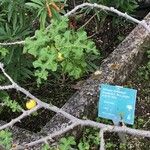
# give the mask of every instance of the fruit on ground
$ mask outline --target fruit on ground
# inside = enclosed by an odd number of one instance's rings
[[[27,101],[26,104],[26,108],[29,109],[29,110],[33,108],[37,105],[35,100],[33,99],[31,99]]]

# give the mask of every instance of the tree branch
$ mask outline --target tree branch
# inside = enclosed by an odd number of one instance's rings
[[[100,132],[100,150],[105,150],[105,146],[104,135],[104,129],[101,129]]]
[[[65,16],[69,16],[73,14],[79,9],[86,7],[89,7],[93,9],[94,8],[96,8],[111,12],[112,12],[131,21],[141,25],[149,32],[150,32],[150,26],[146,24],[148,23],[144,22],[146,21],[144,20],[141,21],[137,19],[132,17],[126,13],[124,13],[120,11],[119,11],[113,7],[109,7],[102,5],[94,3],[95,4],[88,3],[84,3],[82,4],[77,6],[66,14],[65,15]]]

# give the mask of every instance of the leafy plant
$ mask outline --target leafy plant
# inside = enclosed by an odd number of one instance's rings
[[[50,146],[48,144],[44,144],[41,150],[51,150]]]
[[[99,133],[98,130],[89,128],[88,128],[86,129],[85,129],[84,133],[80,141],[79,142],[78,146],[79,150],[89,150],[93,148],[97,149],[95,148],[98,147],[100,143]]]
[[[75,138],[71,136],[67,138],[61,138],[59,144],[59,149],[62,150],[69,150],[72,148],[70,147],[76,145]]]
[[[7,48],[0,47],[0,61],[4,63],[6,66],[6,72],[7,70],[8,74],[11,74],[11,77],[16,81],[22,81],[27,78],[31,78],[33,75],[32,71],[29,69],[33,68],[31,56],[30,58],[29,55],[27,55],[23,54],[22,49],[22,47],[14,46],[14,47],[5,49]],[[1,79],[1,75],[0,77]],[[3,80],[3,77],[2,78]]]
[[[12,133],[7,130],[1,130],[0,133],[0,143],[6,150],[10,150],[12,145]]]
[[[126,143],[120,143],[119,148],[122,150],[126,150]]]
[[[140,67],[138,71],[138,75],[143,78],[143,79],[148,80],[150,79],[150,63],[147,63],[147,65]]]
[[[26,12],[25,11],[26,7],[25,4],[25,0],[10,0],[12,1],[8,0],[0,0],[1,5],[0,6],[4,9],[1,9],[2,15],[3,13],[3,18],[8,19],[6,20],[10,23],[12,20],[13,22],[13,27],[18,23],[23,24],[23,20],[22,19],[24,16]]]
[[[3,15],[0,15],[0,20],[2,20],[0,23],[0,41],[3,42],[7,42],[11,41],[12,42],[18,40],[24,39],[25,37],[30,35],[33,31],[32,30],[32,25],[33,15],[28,11],[26,6],[25,4],[25,0],[0,0],[0,13]],[[6,48],[0,47],[0,56],[1,62],[3,62],[7,67],[6,66],[6,71],[10,74],[15,81],[19,81],[32,76],[32,72],[29,70],[32,66],[32,64],[29,57],[25,56],[22,51],[23,47],[21,46],[12,45],[10,48],[10,46],[4,47]]]
[[[145,123],[143,118],[138,118],[137,122],[138,126],[138,128],[143,127],[144,123]]]
[[[107,6],[111,6],[115,7],[115,8],[120,10],[124,12],[130,13],[134,12],[137,7],[138,7],[138,4],[136,0],[113,0],[115,1],[107,0],[100,0],[102,3],[103,4]]]
[[[145,80],[149,81],[150,79],[150,62],[149,60],[146,64],[140,67],[139,68],[138,73],[139,77],[140,77]],[[150,57],[150,50],[147,50],[147,59],[149,59]]]
[[[28,26],[32,24],[29,24],[29,20],[31,21],[32,19],[31,15],[30,18],[28,16],[28,11],[26,9],[25,0],[0,0],[1,13],[4,14],[1,17],[1,18],[3,21],[4,22],[0,22],[0,31],[1,37],[0,35],[0,40],[10,40],[12,41],[23,37],[24,36],[28,35],[29,33],[30,26]]]
[[[85,142],[81,141],[78,145],[79,150],[89,150],[90,148],[90,146],[88,142],[84,141]]]
[[[10,109],[14,112],[20,112],[21,111],[21,107],[20,106],[17,102],[12,100],[8,97],[7,97],[2,101],[4,101],[4,105],[10,108],[12,108]]]
[[[33,39],[27,38],[25,42],[24,53],[28,53],[32,55],[35,59],[33,63],[34,68],[36,68],[35,74],[38,78],[38,83],[41,83],[41,79],[42,79],[46,80],[50,71],[53,72],[57,72],[57,74],[68,74],[68,75],[73,77],[76,79],[80,77],[86,72],[87,68],[87,59],[89,62],[90,58],[85,57],[88,55],[93,54],[98,55],[98,52],[95,46],[94,42],[87,38],[87,36],[86,32],[82,30],[78,31],[75,31],[68,28],[68,20],[66,17],[62,17],[60,21],[56,20],[52,20],[51,24],[48,30],[42,30],[36,31],[35,35],[35,39]]]
[[[7,49],[0,46],[0,60],[1,60],[8,54],[8,50]]]
[[[98,148],[99,144],[100,144],[99,133],[97,130],[88,128],[89,129],[87,129],[82,133],[84,133],[83,135],[78,142],[76,142],[74,137],[61,138],[61,139],[58,146],[59,150],[70,150],[72,148],[80,150],[87,150],[94,149]]]
[[[106,145],[106,149],[111,150],[116,148],[116,144],[115,144],[111,142],[107,142]]]
[[[10,99],[10,98],[7,92],[0,92],[0,100],[3,104],[3,106],[7,106],[7,107],[11,108],[12,112],[20,112],[21,110],[21,106],[15,101]]]
[[[8,74],[11,74],[11,77],[16,81],[20,81],[24,82],[25,80],[25,79],[33,77],[33,73],[32,70],[33,66],[32,63],[32,59],[29,55],[23,54],[22,46],[21,48],[19,47],[13,47],[8,55],[5,57],[3,61],[6,66],[6,72],[7,70]]]

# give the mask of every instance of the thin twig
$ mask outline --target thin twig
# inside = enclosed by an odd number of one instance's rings
[[[9,42],[0,43],[1,46],[5,46],[16,45],[21,45],[25,44],[25,41],[22,40],[22,41]]]
[[[146,123],[142,126],[145,127],[146,127],[147,124],[150,123],[150,117],[147,122],[144,122]]]
[[[82,25],[78,30],[85,27],[96,15],[96,12],[90,19],[89,18],[87,22],[84,22],[86,23]]]

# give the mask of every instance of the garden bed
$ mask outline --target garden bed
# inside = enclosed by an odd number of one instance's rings
[[[36,83],[32,79],[25,84],[22,85],[40,99],[45,102],[51,103],[63,109],[67,112],[77,117],[82,118],[86,117],[87,118],[93,119],[97,113],[97,105],[99,90],[99,85],[103,83],[107,83],[115,85],[127,85],[128,87],[131,82],[131,87],[136,88],[138,87],[141,92],[143,87],[147,89],[149,90],[149,87],[146,83],[146,87],[142,84],[136,83],[136,79],[135,82],[136,76],[129,81],[125,83],[126,79],[128,79],[132,73],[137,67],[143,59],[143,55],[145,50],[145,47],[149,46],[150,41],[150,37],[147,31],[143,27],[139,25],[130,33],[134,26],[132,23],[128,23],[123,19],[117,26],[113,25],[113,17],[108,16],[102,24],[95,29],[95,22],[92,17],[90,13],[87,18],[83,15],[78,21],[75,17],[71,20],[69,25],[73,25],[74,30],[78,30],[82,25],[85,26],[89,39],[90,38],[95,42],[97,47],[100,51],[101,55],[104,59],[100,58],[94,63],[98,66],[96,69],[97,71],[93,73],[92,71],[87,74],[79,80],[62,79],[57,81],[54,79],[49,77],[45,84],[37,88]],[[14,134],[14,143],[19,143],[23,140],[18,133],[25,135],[24,142],[28,142],[31,140],[39,139],[40,136],[46,135],[53,132],[61,129],[67,126],[70,122],[65,118],[59,114],[55,114],[49,111],[41,108],[38,112],[26,118],[21,120],[21,122],[14,124],[17,126],[25,129],[22,129],[12,127],[12,131]],[[148,131],[149,123],[148,117],[149,117],[148,103],[146,106],[143,100],[138,100],[136,112],[138,117],[135,124],[136,128],[140,128],[143,123],[139,122],[144,120],[144,125]],[[9,109],[4,107],[0,115],[0,118],[5,121],[8,122],[19,115],[19,113],[14,113]],[[12,99],[14,99],[25,108],[25,104],[27,97],[24,98],[24,96],[18,92],[13,90],[9,91]],[[79,136],[81,132],[80,128],[76,128],[72,134]],[[147,22],[150,22],[150,14],[148,14],[146,18],[145,18]],[[25,130],[26,129],[32,131],[29,132]],[[143,105],[143,108],[138,106]],[[140,96],[141,99],[143,93]],[[30,135],[28,139],[27,135]],[[33,137],[32,132],[34,132]],[[145,94],[143,98],[145,98]],[[92,112],[88,110],[92,110]],[[15,130],[18,132],[14,132]],[[20,137],[19,139],[16,137]]]
[[[139,24],[130,34],[103,62],[100,68],[88,79],[84,82],[80,88],[68,101],[62,108],[74,116],[82,118],[82,117],[95,118],[95,115],[97,111],[96,108],[97,103],[98,99],[98,88],[100,83],[106,83],[118,85],[124,85],[126,80],[132,73],[137,67],[140,62],[142,61],[144,52],[145,51],[144,47],[148,46],[150,41],[150,38],[147,31],[142,27]],[[67,119],[66,119],[62,116],[58,114],[56,114],[37,135],[38,139],[40,134],[41,135],[46,135],[61,128],[66,127],[69,123]],[[144,108],[143,110],[147,110],[146,113],[148,113],[148,109],[145,109],[148,105],[144,105]],[[150,19],[149,15],[145,18],[148,22]],[[140,108],[137,107],[137,113],[140,112]],[[137,102],[139,103],[137,106],[141,105],[141,103]],[[88,111],[92,109],[92,113]],[[76,134],[76,131],[72,133]],[[21,139],[18,139],[18,143]],[[147,127],[146,125],[146,129],[148,129]],[[143,100],[142,103],[143,105]],[[44,118],[45,120],[45,115]]]
[[[99,85],[102,83],[108,83],[117,85],[122,85],[123,83],[130,75],[136,68],[141,61],[142,61],[142,57],[144,52],[144,47],[148,45],[149,45],[149,37],[148,33],[143,34],[145,31],[139,24],[129,35],[103,62],[99,70],[94,73],[90,78],[86,80],[82,87],[73,95],[63,107],[63,109],[67,111],[69,113],[77,117],[87,116],[87,117],[91,118],[96,112],[98,97],[98,93]],[[42,130],[41,132],[43,132],[47,134],[59,129],[64,126],[67,126],[67,120],[62,117],[61,115],[57,114],[52,119]],[[92,115],[88,110],[91,110],[92,109],[93,111]],[[149,20],[149,14],[146,18],[148,22]],[[95,108],[95,113],[94,113],[94,109],[92,108]]]
[[[102,62],[102,57],[104,58],[103,59],[107,57],[117,46],[130,32],[134,27],[135,25],[126,21],[126,20],[122,19],[119,23],[119,24],[112,25],[113,17],[109,16],[108,16],[105,22],[102,26],[97,32],[98,33],[94,34],[96,25],[95,24],[95,20],[91,20],[85,27],[86,30],[88,35],[96,44],[101,54],[101,58],[96,62],[95,62],[98,67],[101,62]],[[50,77],[45,84],[44,84],[38,88],[34,79],[24,84],[25,88],[27,89],[36,96],[40,99],[48,103],[51,103],[59,107],[62,107],[67,101],[78,89],[82,87],[82,85],[89,76],[90,78],[90,74],[87,74],[79,80],[68,80],[63,83],[63,81],[59,80],[59,81]],[[53,117],[54,113],[43,109],[38,111],[38,115],[34,115],[24,118],[21,123],[17,123],[16,125],[22,128],[35,132],[39,132],[46,123]],[[11,110],[6,107],[1,113],[0,116],[1,120],[7,121],[7,122],[14,118],[18,116],[18,113],[14,113],[12,114]],[[11,98],[17,100],[19,104],[23,104],[25,100],[23,96],[18,93],[14,94],[14,91],[10,91]],[[90,15],[87,17],[83,16],[81,19],[76,22],[76,27],[74,28],[79,28],[88,21],[91,17]]]

